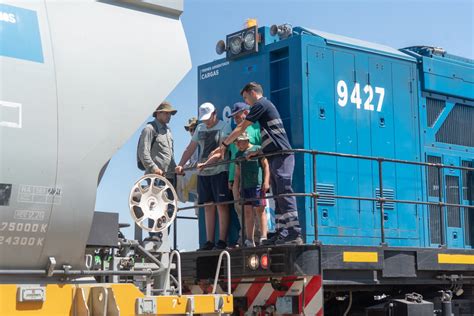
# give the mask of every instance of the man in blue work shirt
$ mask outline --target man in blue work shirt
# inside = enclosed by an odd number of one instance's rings
[[[263,97],[263,89],[258,83],[250,82],[241,90],[241,94],[245,102],[251,106],[251,109],[245,120],[239,124],[227,138],[223,141],[217,150],[224,152],[231,143],[240,135],[245,131],[247,127],[258,121],[261,127],[262,150],[252,155],[272,153],[282,150],[287,150],[291,148],[284,126],[278,111],[272,102]],[[302,244],[301,229],[299,222],[295,196],[289,197],[281,197],[275,198],[275,208],[277,234],[272,238],[267,240],[266,244]],[[267,157],[270,167],[270,178],[273,195],[289,194],[293,193],[292,184],[292,178],[294,167],[294,154],[281,154]]]

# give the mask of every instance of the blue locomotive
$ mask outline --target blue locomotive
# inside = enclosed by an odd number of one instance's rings
[[[251,27],[227,36],[227,42],[219,43],[217,49],[228,52],[226,58],[201,65],[198,69],[198,103],[211,102],[218,107],[223,119],[234,102],[241,100],[240,89],[250,81],[259,82],[264,88],[264,93],[278,108],[294,148],[301,148],[344,155],[318,154],[316,160],[316,189],[311,154],[297,154],[294,178],[295,192],[317,192],[320,198],[298,198],[300,220],[304,228],[306,243],[311,243],[316,239],[324,244],[341,245],[374,246],[382,242],[390,246],[425,247],[471,248],[474,241],[473,177],[474,152],[474,61],[449,54],[441,48],[418,46],[399,50],[385,46],[305,28],[283,25],[271,27]],[[437,168],[435,164],[442,164],[450,167]],[[368,157],[386,159],[381,162]],[[382,211],[380,200],[383,196]]]
[[[259,28],[255,25],[229,35],[215,47],[218,53],[226,52],[226,57],[200,66],[198,70],[198,103],[211,102],[216,105],[220,118],[226,120],[233,103],[241,100],[240,91],[247,82],[256,81],[264,87],[264,93],[278,108],[295,152],[296,165],[293,178],[293,187],[297,196],[299,216],[305,239],[305,245],[244,248],[230,250],[235,315],[251,312],[255,315],[280,314],[333,315],[388,315],[474,315],[474,130],[474,61],[449,54],[441,48],[420,46],[398,49],[314,30],[286,25]],[[218,263],[218,252],[199,251],[183,253],[184,278],[191,289],[202,291],[195,281],[213,278]],[[239,235],[237,217],[233,211],[229,240],[236,241]],[[200,243],[205,243],[204,213],[200,210]]]

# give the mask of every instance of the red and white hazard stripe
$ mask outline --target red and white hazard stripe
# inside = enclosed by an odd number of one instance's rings
[[[323,316],[323,293],[322,289],[321,276],[309,276],[305,277],[287,277],[276,279],[286,290],[280,291],[273,288],[268,277],[235,279],[232,280],[232,293],[234,297],[247,297],[247,310],[252,311],[258,307],[263,310],[271,306],[275,306],[278,297],[287,296],[297,296],[299,303],[299,313],[304,313],[306,315],[312,315]],[[198,284],[190,287],[191,294],[198,294],[211,293],[212,289],[212,285],[206,284]],[[215,293],[225,293],[219,285]]]
[[[323,294],[322,287],[321,276],[316,276],[309,278],[309,281],[305,287],[304,310],[304,315],[323,315]]]

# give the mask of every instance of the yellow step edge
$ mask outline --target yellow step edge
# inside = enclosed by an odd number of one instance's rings
[[[453,254],[438,254],[438,263],[441,264],[465,264],[474,265],[474,255]]]
[[[343,262],[351,262],[372,263],[377,263],[378,261],[378,253],[376,252],[352,252],[344,251],[343,254]]]
[[[19,285],[15,284],[2,284],[0,287],[0,315],[20,315],[25,316],[32,315],[70,315],[73,308],[74,295],[77,289],[81,288],[85,290],[85,294],[89,294],[89,288],[96,287],[112,288],[115,301],[119,310],[121,315],[135,315],[137,299],[146,297],[138,288],[132,284],[45,284],[46,292],[45,302],[17,302],[17,289]],[[194,307],[193,313],[198,314],[212,314],[216,313],[216,307],[219,299],[222,299],[222,313],[233,313],[233,296],[220,294],[214,295],[207,295],[157,296],[151,297],[156,300],[157,311],[157,315],[173,315],[186,314],[188,301],[192,300]]]
[[[194,301],[194,308],[193,313],[200,314],[207,314],[216,313],[216,301],[221,297],[223,301],[221,313],[233,313],[233,299],[232,295],[219,295],[184,295],[180,297],[178,296],[162,296],[156,297],[157,311],[157,315],[184,314],[188,311],[188,302],[190,299]]]

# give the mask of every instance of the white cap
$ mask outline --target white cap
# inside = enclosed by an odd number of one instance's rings
[[[202,121],[210,119],[210,118],[212,114],[215,110],[215,108],[213,104],[209,102],[208,102],[201,104],[199,108],[199,120]]]

